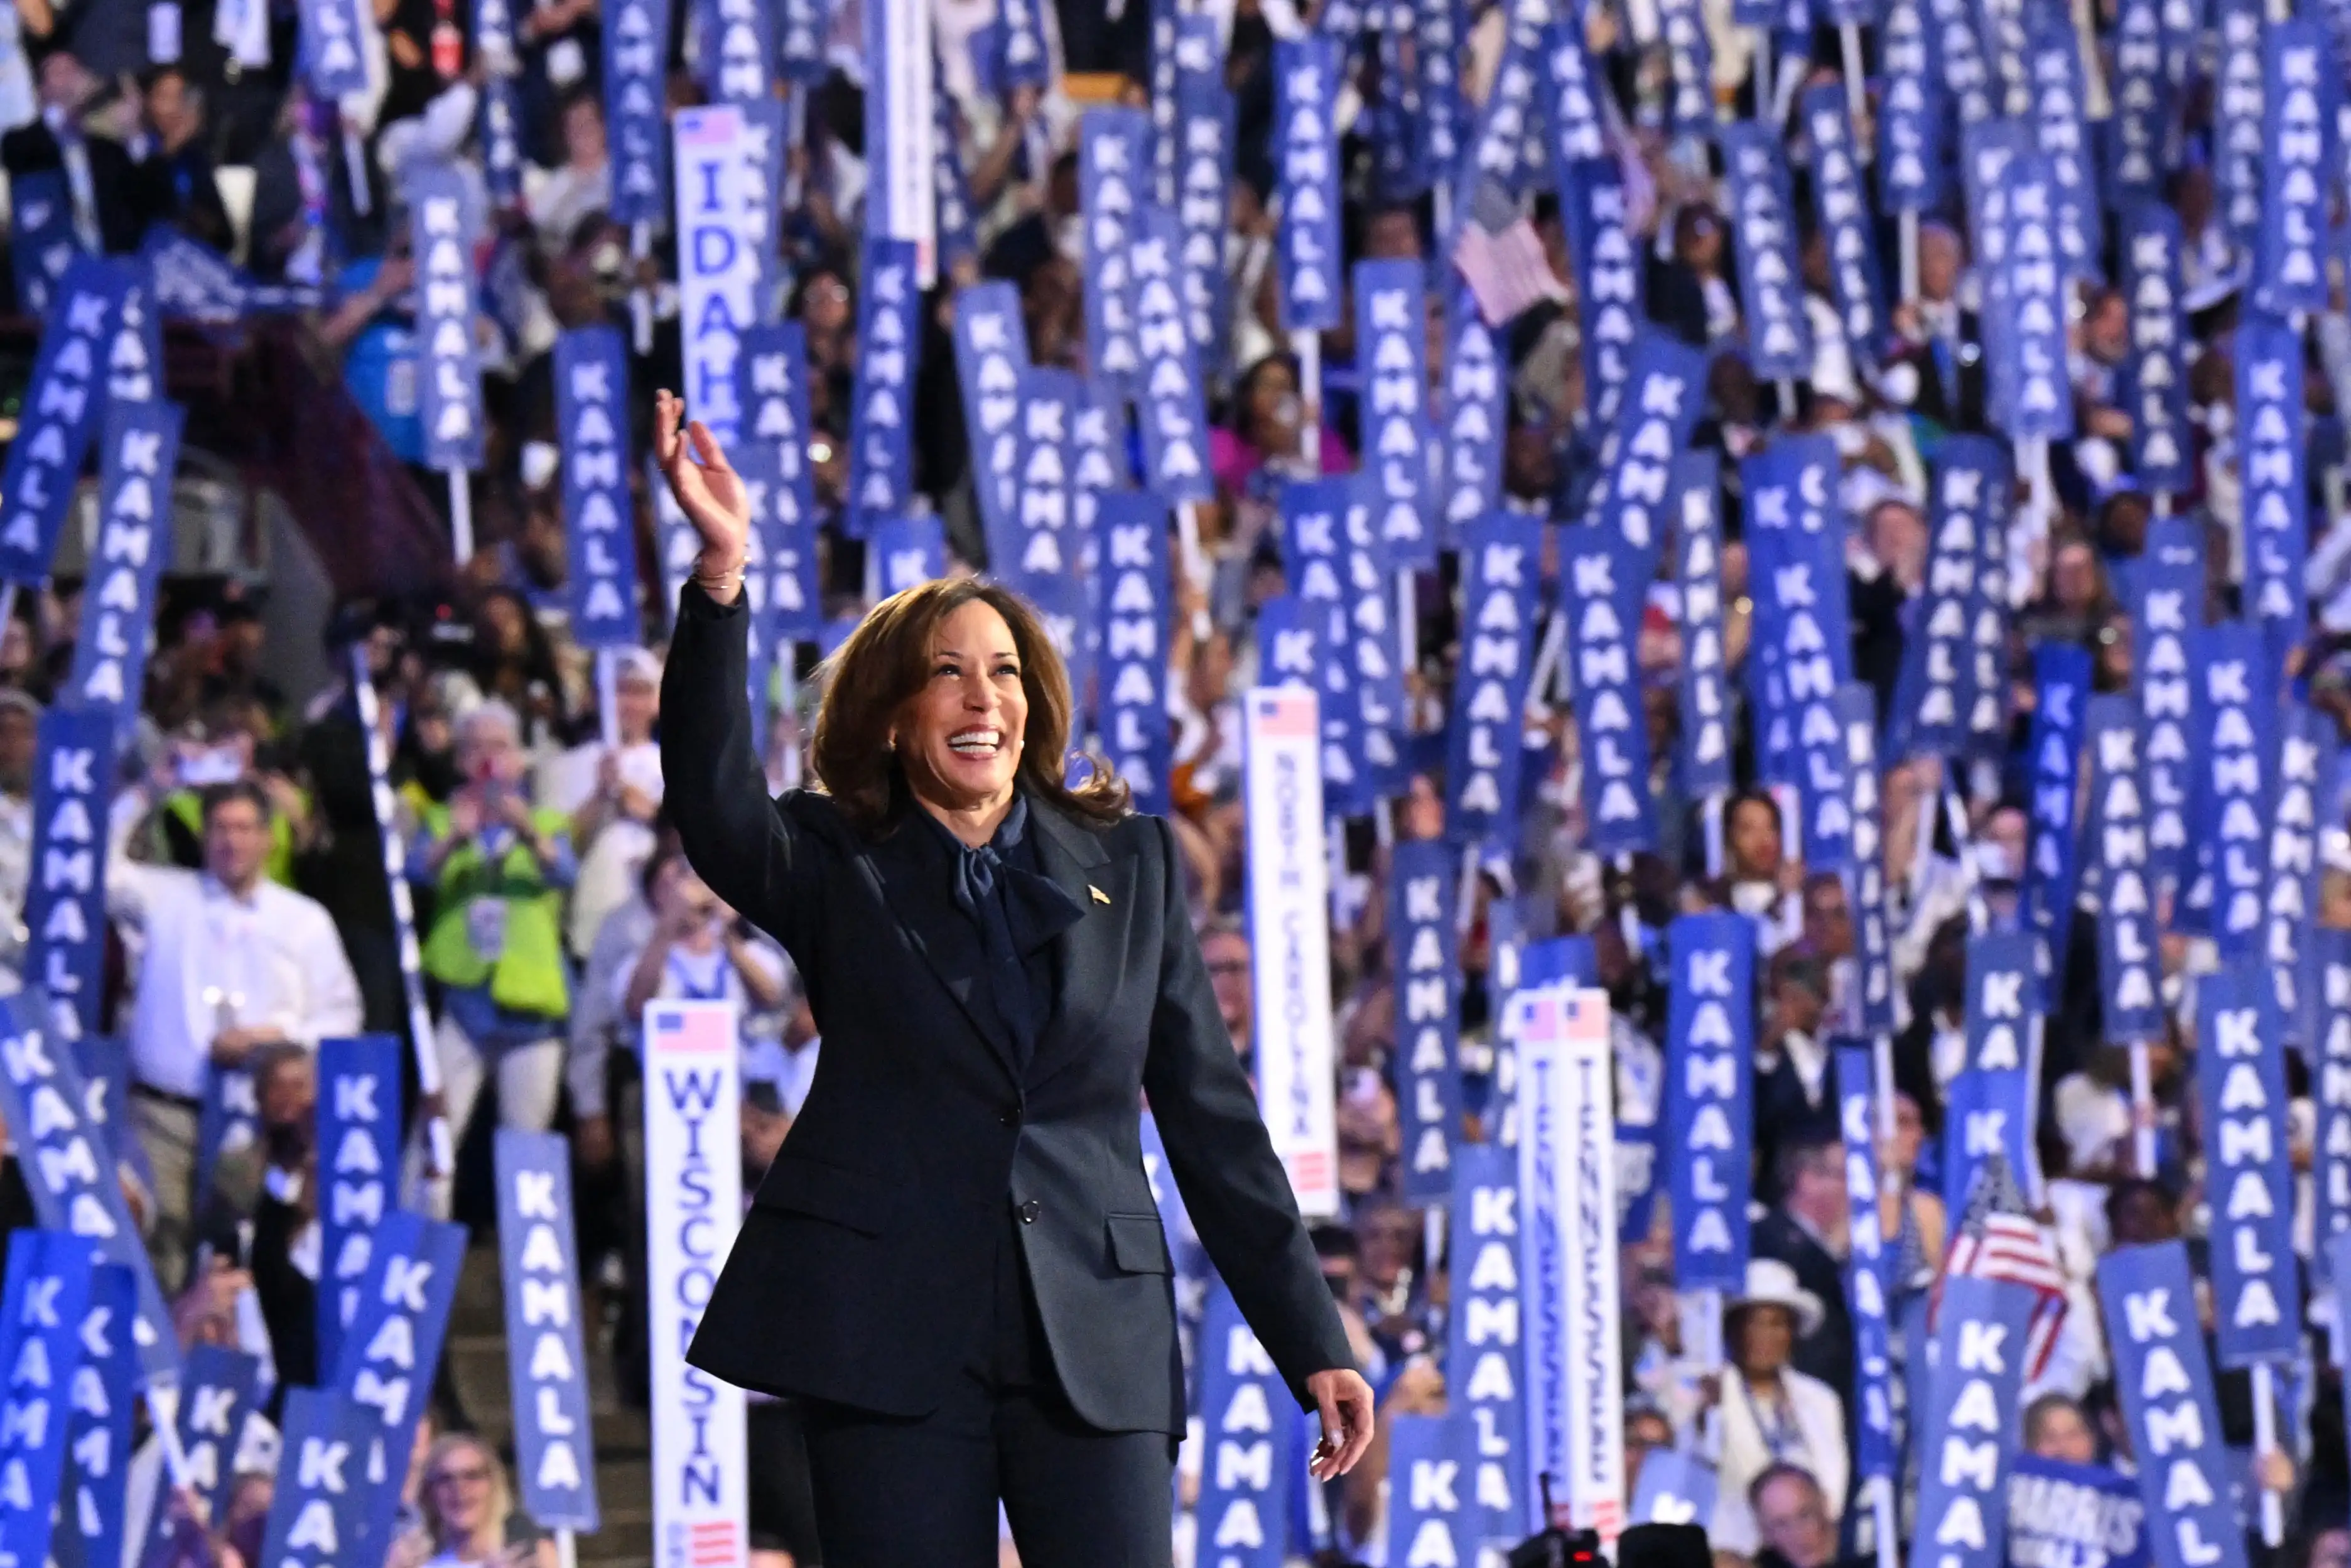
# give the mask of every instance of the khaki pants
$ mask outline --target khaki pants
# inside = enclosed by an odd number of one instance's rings
[[[129,1097],[131,1123],[154,1178],[153,1214],[146,1243],[162,1289],[167,1297],[176,1295],[185,1283],[193,1239],[193,1192],[199,1117],[196,1109],[134,1089]]]

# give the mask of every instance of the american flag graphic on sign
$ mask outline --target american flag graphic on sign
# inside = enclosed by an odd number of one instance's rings
[[[689,1568],[726,1568],[742,1561],[737,1525],[730,1520],[692,1523],[686,1527],[686,1562]]]
[[[651,1008],[647,1029],[653,1049],[660,1053],[723,1054],[733,1051],[736,1045],[730,1016],[719,1009],[707,1008],[668,1009],[656,1002]]]
[[[1978,1170],[1949,1245],[1942,1275],[1937,1281],[1933,1310],[1939,1313],[1941,1279],[1962,1275],[2023,1285],[2035,1292],[2035,1304],[2029,1323],[2024,1366],[2028,1379],[2038,1375],[2047,1364],[2067,1312],[2067,1280],[2039,1222],[2031,1214],[2003,1154],[1991,1151]]]
[[[1260,735],[1269,738],[1301,738],[1313,737],[1316,727],[1316,706],[1311,693],[1284,688],[1266,690],[1256,694]]]

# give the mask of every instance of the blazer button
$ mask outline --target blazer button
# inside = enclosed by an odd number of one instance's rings
[[[1020,1107],[1011,1106],[1005,1109],[999,1115],[1000,1124],[1007,1127],[1014,1127],[1019,1125],[1022,1120]]]
[[[1041,1209],[1039,1200],[1031,1199],[1021,1204],[1019,1210],[1019,1217],[1023,1224],[1033,1224]]]

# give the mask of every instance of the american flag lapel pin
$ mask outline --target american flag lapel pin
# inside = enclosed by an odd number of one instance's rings
[[[1093,901],[1106,906],[1110,904],[1111,901],[1108,895],[1099,888],[1088,883],[1087,891]]]

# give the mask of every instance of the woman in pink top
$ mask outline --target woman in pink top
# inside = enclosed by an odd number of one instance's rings
[[[1247,493],[1250,478],[1274,456],[1295,459],[1299,455],[1305,408],[1299,394],[1297,362],[1287,353],[1274,353],[1259,360],[1242,377],[1235,392],[1230,427],[1217,426],[1211,434],[1211,465],[1217,483],[1227,494],[1238,497]],[[1343,444],[1326,424],[1319,429],[1320,473],[1345,472],[1353,461]]]

